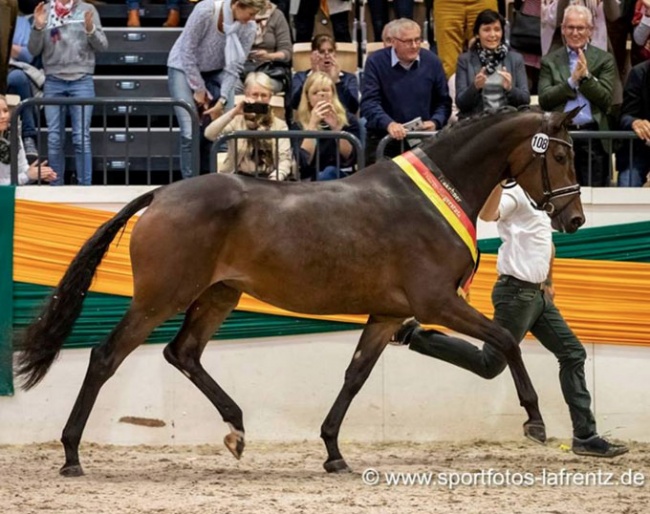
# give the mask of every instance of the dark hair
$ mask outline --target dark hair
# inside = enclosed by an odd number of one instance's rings
[[[503,16],[499,13],[490,9],[486,9],[479,13],[476,19],[474,24],[473,31],[474,36],[479,36],[479,30],[482,25],[488,25],[493,23],[497,21],[500,23],[503,34],[502,41],[505,37],[505,20]]]
[[[312,40],[311,45],[312,51],[318,51],[323,43],[327,42],[331,43],[334,50],[336,50],[336,43],[334,39],[330,35],[326,34],[322,34],[315,36]]]

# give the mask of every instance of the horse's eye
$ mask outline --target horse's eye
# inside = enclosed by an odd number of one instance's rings
[[[555,155],[554,157],[557,162],[562,165],[566,164],[567,160],[567,158],[565,154],[558,154],[560,155]]]

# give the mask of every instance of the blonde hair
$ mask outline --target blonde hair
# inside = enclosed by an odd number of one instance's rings
[[[269,91],[272,96],[273,92],[273,84],[270,77],[266,74],[262,72],[250,72],[246,77],[244,84],[244,88],[245,92],[252,86],[256,84],[261,86]]]
[[[234,0],[232,3],[236,2],[245,7],[254,9],[258,11],[258,13],[266,9],[267,4],[267,0]]]
[[[297,114],[298,121],[305,127],[309,123],[312,111],[314,106],[310,106],[309,97],[309,91],[314,87],[320,87],[327,86],[331,88],[332,92],[332,102],[337,119],[343,126],[349,125],[345,109],[339,99],[335,84],[329,75],[323,72],[317,71],[310,74],[304,84],[298,109]]]

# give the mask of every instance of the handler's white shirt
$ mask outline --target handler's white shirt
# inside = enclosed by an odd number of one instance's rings
[[[521,280],[536,283],[542,283],[548,277],[552,252],[552,232],[550,218],[544,211],[535,210],[520,185],[504,190],[502,196],[499,207],[500,216],[496,226],[502,243],[498,251],[497,268],[499,275],[510,275]]]

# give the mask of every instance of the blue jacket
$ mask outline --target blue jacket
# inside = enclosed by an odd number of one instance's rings
[[[387,127],[392,121],[404,123],[418,117],[425,121],[430,120],[435,122],[438,128],[442,128],[447,122],[451,113],[451,100],[445,75],[441,62],[437,56],[428,50],[420,50],[419,58],[408,71],[398,63],[392,68],[391,63],[391,48],[385,48],[372,54],[366,61],[361,102],[361,115],[366,118],[368,129],[377,132],[386,132]]]

